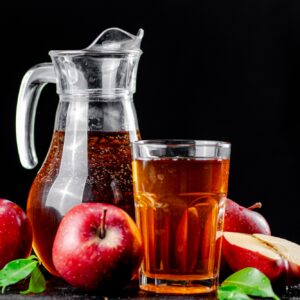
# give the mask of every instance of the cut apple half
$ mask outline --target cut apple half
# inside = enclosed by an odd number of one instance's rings
[[[235,271],[248,267],[253,267],[258,269],[266,275],[270,280],[274,281],[278,279],[282,274],[285,270],[285,261],[281,255],[277,253],[274,249],[266,244],[262,241],[252,235],[248,234],[239,233],[233,232],[223,232],[223,248],[222,252],[227,262],[232,270]]]
[[[269,245],[271,247],[284,258],[287,262],[288,266],[287,275],[288,279],[292,281],[293,282],[300,282],[300,245],[297,244],[288,240],[282,238],[260,234],[254,234],[254,237]]]

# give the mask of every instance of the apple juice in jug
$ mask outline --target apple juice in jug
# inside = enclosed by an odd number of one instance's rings
[[[102,202],[114,204],[125,210],[134,219],[134,207],[131,170],[131,142],[140,138],[133,98],[135,90],[137,66],[141,54],[140,45],[143,33],[140,29],[137,37],[117,28],[106,29],[88,48],[82,50],[50,51],[52,62],[34,66],[24,77],[19,94],[16,123],[18,148],[21,161],[24,167],[33,168],[37,163],[33,138],[33,127],[36,106],[41,88],[48,82],[56,83],[59,99],[52,140],[47,156],[30,189],[27,205],[27,212],[33,227],[33,249],[48,271],[58,276],[52,261],[52,245],[61,219],[72,207],[83,202]]]
[[[87,145],[88,151],[88,173],[82,195],[82,202],[104,202],[113,204],[118,206],[125,210],[134,219],[134,207],[132,186],[130,132],[110,132],[92,131],[88,133],[88,141]],[[33,183],[29,194],[27,208],[28,216],[32,222],[35,236],[34,243],[34,248],[46,268],[55,274],[55,270],[52,264],[52,246],[56,232],[62,217],[65,213],[65,208],[61,205],[61,212],[59,205],[54,207],[47,205],[47,200],[43,201],[49,194],[49,191],[58,175],[61,163],[65,133],[62,131],[55,131],[53,137],[52,144],[46,160]],[[66,191],[70,194],[75,193],[71,188]]]

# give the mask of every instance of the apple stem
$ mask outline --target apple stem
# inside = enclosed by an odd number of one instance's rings
[[[105,226],[106,216],[107,209],[103,209],[103,216],[101,220],[100,228],[98,229],[100,229],[99,232],[99,236],[101,239],[105,238],[106,232]]]
[[[254,204],[249,207],[247,208],[251,210],[262,208],[260,207],[262,207],[262,203],[260,202],[258,202]]]

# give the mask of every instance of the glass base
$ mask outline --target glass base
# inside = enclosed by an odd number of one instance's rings
[[[201,280],[177,280],[161,279],[148,277],[141,273],[140,275],[140,279],[139,283],[142,290],[150,292],[168,294],[208,294],[215,293],[217,288],[218,280],[217,278]]]

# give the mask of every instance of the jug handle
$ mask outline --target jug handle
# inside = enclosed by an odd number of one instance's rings
[[[27,71],[22,80],[18,96],[16,115],[16,135],[18,151],[21,163],[24,168],[31,169],[37,165],[38,161],[35,148],[34,139],[34,128],[36,109],[40,94],[44,86],[48,83],[56,83],[56,78],[53,65],[52,63],[45,63],[41,64],[38,64]]]

